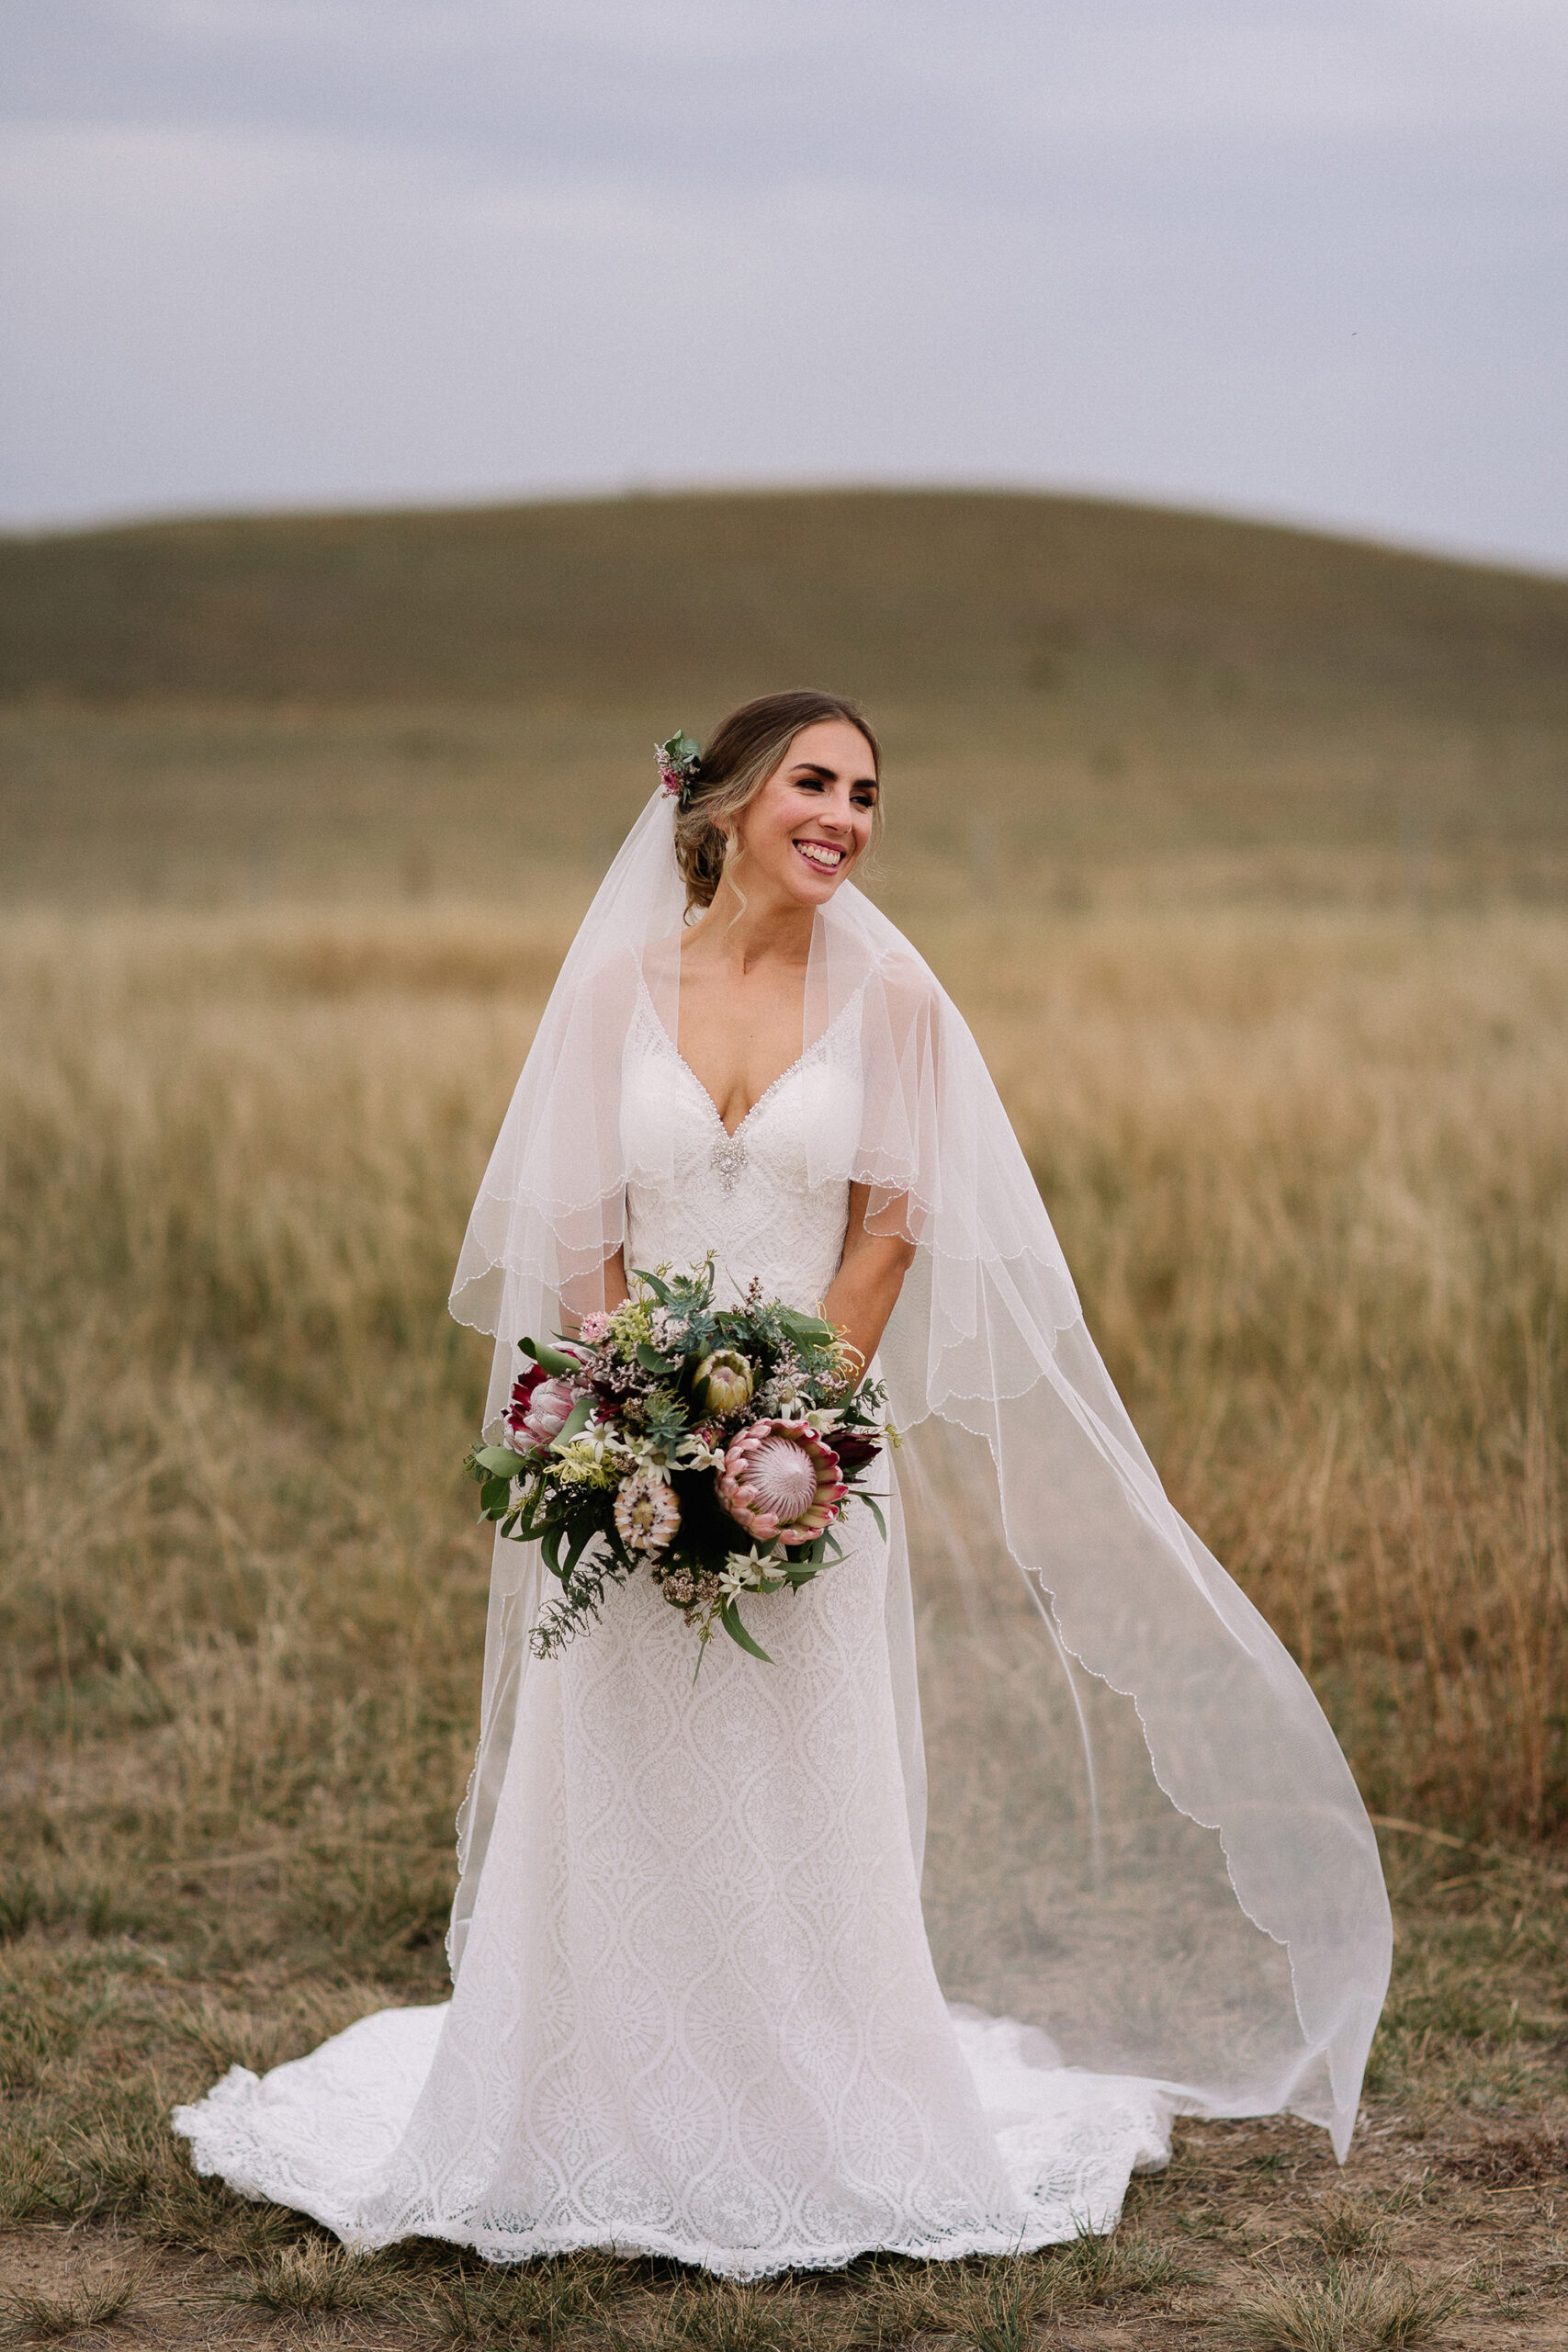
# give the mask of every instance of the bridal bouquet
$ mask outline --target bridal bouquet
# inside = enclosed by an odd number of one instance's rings
[[[530,1364],[513,1386],[506,1417],[508,1444],[475,1446],[467,1464],[481,1486],[481,1513],[520,1542],[538,1541],[544,1564],[558,1585],[529,1637],[536,1657],[549,1657],[598,1616],[607,1589],[646,1565],[662,1595],[699,1634],[698,1658],[716,1628],[768,1663],[738,1613],[741,1595],[799,1589],[842,1555],[834,1527],[854,1498],[863,1500],[886,1535],[882,1511],[859,1483],[891,1433],[880,1384],[859,1382],[860,1360],[828,1322],[762,1296],[755,1281],[739,1307],[715,1308],[712,1258],[690,1273],[635,1272],[631,1297],[613,1312],[585,1316],[575,1340],[519,1343]]]

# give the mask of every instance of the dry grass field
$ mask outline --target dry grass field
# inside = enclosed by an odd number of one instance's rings
[[[6,854],[0,956],[0,1607],[6,1815],[0,1870],[0,2335],[35,2341],[100,2324],[157,2345],[562,2345],[751,2352],[949,2338],[987,2352],[1118,2346],[1553,2346],[1568,2335],[1568,773],[1561,735],[1560,587],[1351,551],[1397,577],[1380,639],[1348,654],[1323,616],[1352,609],[1323,542],[1272,572],[1245,537],[1248,563],[1185,612],[1185,670],[1158,634],[1177,606],[1079,573],[1080,620],[1035,650],[1037,684],[912,689],[934,595],[861,630],[864,685],[905,627],[906,670],[886,672],[892,832],[878,885],[974,1022],[1059,1227],[1094,1329],[1175,1496],[1303,1661],[1382,1821],[1399,1928],[1395,1980],[1348,2168],[1296,2125],[1188,2126],[1169,2173],[1136,2184],[1118,2235],[1019,2264],[864,2265],[847,2278],[745,2290],[599,2258],[502,2275],[431,2246],[351,2264],[299,2220],[196,2181],[163,2119],[231,2062],[268,2065],[386,2000],[439,1997],[454,1814],[473,1743],[487,1557],[457,1467],[483,1386],[484,1348],[445,1317],[445,1293],[478,1170],[592,871],[645,786],[637,745],[726,698],[693,673],[672,713],[639,673],[600,695],[547,663],[536,696],[413,668],[398,697],[361,644],[354,696],[280,671],[272,701],[243,700],[186,569],[182,645],[206,648],[201,676],[169,673],[168,581],[118,607],[86,541],[23,549],[33,664],[0,713]],[[234,577],[237,525],[223,544],[235,644],[256,582]],[[1272,639],[1238,637],[1247,595],[1274,614]],[[1237,542],[1186,542],[1190,582]],[[753,604],[791,639],[758,556]],[[1317,668],[1280,652],[1292,614]],[[632,501],[637,528],[692,526]]]

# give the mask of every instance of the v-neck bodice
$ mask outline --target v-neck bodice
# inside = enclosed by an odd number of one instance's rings
[[[716,1251],[719,1297],[738,1299],[752,1278],[760,1279],[766,1293],[809,1309],[820,1303],[839,1267],[847,1226],[848,1174],[813,1181],[812,1167],[850,1166],[860,1114],[860,1085],[829,1047],[831,1033],[818,1040],[770,1085],[730,1134],[707,1091],[681,1055],[650,1003],[642,1004],[628,1045],[620,1108],[627,1173],[627,1267],[687,1266]]]
[[[748,1125],[762,1110],[772,1096],[797,1073],[807,1060],[820,1052],[820,1046],[807,1050],[770,1082],[732,1129],[726,1123],[710,1091],[680,1051],[661,1030],[679,1066],[694,1082],[725,1136],[731,1142],[738,1140]]]

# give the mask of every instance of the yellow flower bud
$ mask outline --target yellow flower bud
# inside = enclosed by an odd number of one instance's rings
[[[719,1419],[740,1409],[751,1397],[755,1384],[752,1369],[746,1358],[734,1350],[723,1349],[712,1352],[699,1363],[694,1377],[694,1393],[698,1408]]]

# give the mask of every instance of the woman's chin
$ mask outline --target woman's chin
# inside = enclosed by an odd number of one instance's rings
[[[845,876],[847,867],[840,867],[829,873],[811,869],[797,859],[787,873],[780,876],[784,888],[802,906],[819,907],[830,900]]]

